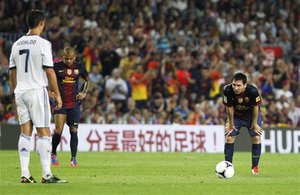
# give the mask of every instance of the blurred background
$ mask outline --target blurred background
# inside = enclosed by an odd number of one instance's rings
[[[42,9],[47,15],[46,27],[43,37],[49,40],[52,44],[54,60],[60,60],[63,47],[70,45],[76,49],[78,61],[84,64],[89,73],[93,84],[81,108],[81,122],[89,124],[173,124],[202,125],[223,125],[225,118],[225,111],[221,96],[223,87],[230,82],[234,73],[242,71],[248,76],[248,83],[255,85],[259,90],[263,99],[261,110],[265,128],[282,127],[300,127],[300,2],[296,0],[267,0],[263,1],[245,0],[40,0],[0,0],[0,122],[4,124],[18,124],[11,86],[8,76],[10,51],[13,42],[28,31],[25,21],[26,11],[33,9]]]

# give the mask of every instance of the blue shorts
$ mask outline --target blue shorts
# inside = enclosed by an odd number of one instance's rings
[[[55,110],[54,113],[55,114],[62,114],[67,115],[66,124],[70,127],[74,127],[78,128],[79,123],[80,119],[80,107],[74,107],[76,108],[65,109],[63,108],[59,110]]]
[[[248,120],[237,118],[239,117],[234,117],[234,125],[237,130],[238,131],[234,131],[229,134],[229,136],[237,136],[239,134],[242,127],[246,127],[248,130],[248,132],[251,137],[256,136],[258,136],[258,134],[254,132],[255,131],[249,128],[251,128],[252,118],[249,118]],[[260,126],[261,126],[262,120],[261,121],[261,116],[259,115],[257,120],[257,124]]]

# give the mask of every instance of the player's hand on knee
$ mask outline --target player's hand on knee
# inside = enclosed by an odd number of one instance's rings
[[[252,125],[251,129],[253,129],[253,130],[256,134],[261,135],[263,130],[258,124],[253,124],[255,125]]]
[[[254,132],[259,135],[261,135],[263,130],[264,129],[260,128],[255,130],[254,128]]]
[[[231,125],[228,123],[226,123],[225,128],[225,136],[229,136],[233,131],[237,131],[235,127],[233,126],[235,125]]]

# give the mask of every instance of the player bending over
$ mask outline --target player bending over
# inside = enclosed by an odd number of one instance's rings
[[[226,107],[227,116],[227,120],[225,128],[225,136],[226,140],[224,152],[226,162],[227,161],[232,162],[233,158],[235,137],[239,134],[241,128],[244,127],[248,128],[249,135],[251,136],[252,144],[252,174],[259,174],[258,165],[260,157],[261,151],[261,135],[262,131],[261,124],[261,117],[259,113],[259,106],[261,102],[261,98],[258,91],[256,87],[247,83],[247,78],[245,74],[241,73],[236,73],[233,77],[232,83],[225,86],[223,94],[223,102]]]

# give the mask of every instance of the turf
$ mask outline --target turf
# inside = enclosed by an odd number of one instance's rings
[[[65,184],[40,184],[41,170],[39,160],[36,152],[31,152],[31,163],[30,167],[32,176],[39,181],[35,184],[23,184],[19,183],[20,175],[19,160],[17,151],[0,151],[0,165],[1,171],[0,194],[50,194],[54,195],[63,194],[170,194],[260,194],[300,194],[300,154],[263,154],[261,158],[260,171],[260,175],[252,177],[250,167],[251,163],[250,158],[250,153],[235,153],[234,162],[236,173],[232,179],[221,179],[217,178],[214,172],[215,165],[224,158],[222,154],[190,153],[127,153],[105,152],[84,152],[78,154],[79,167],[69,167],[70,152],[60,152],[58,157],[60,162],[59,167],[52,167],[53,173],[59,177],[67,179],[69,183]]]

